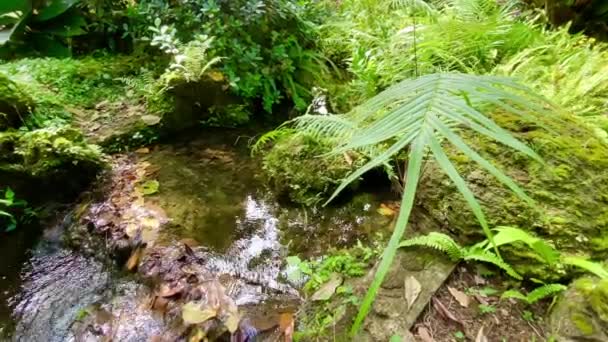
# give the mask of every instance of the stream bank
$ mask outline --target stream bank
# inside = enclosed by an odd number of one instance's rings
[[[6,257],[13,266],[7,274],[21,274],[9,280],[8,306],[12,319],[3,314],[4,334],[17,341],[65,341],[82,335],[97,339],[110,336],[126,341],[162,336],[167,339],[187,337],[200,331],[181,325],[183,305],[193,301],[201,302],[200,291],[207,291],[212,287],[219,291],[221,298],[238,306],[238,315],[260,325],[257,330],[271,334],[278,325],[281,312],[296,312],[300,302],[299,284],[289,282],[284,275],[284,259],[291,254],[311,258],[322,256],[331,248],[346,247],[381,232],[385,233],[390,220],[376,211],[389,194],[375,193],[361,194],[356,200],[339,206],[313,210],[287,206],[278,202],[262,185],[257,176],[257,161],[249,156],[245,138],[237,139],[240,133],[210,132],[202,138],[181,140],[173,143],[143,148],[134,153],[114,156],[111,162],[112,167],[93,189],[56,226],[47,228],[38,240],[13,234],[8,241],[21,241],[34,247],[23,255]],[[135,321],[124,319],[134,315],[142,319]],[[53,303],[69,297],[58,306]]]

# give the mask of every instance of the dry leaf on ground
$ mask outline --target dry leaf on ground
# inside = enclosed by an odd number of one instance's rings
[[[421,285],[417,279],[412,276],[410,276],[405,279],[404,284],[405,297],[407,304],[408,311],[410,309],[418,297],[421,291]]]
[[[464,323],[459,319],[451,312],[447,309],[443,303],[436,298],[434,296],[432,299],[433,306],[438,313],[443,317],[459,324],[464,327]]]
[[[468,307],[470,303],[470,297],[463,292],[457,289],[448,286],[448,290],[450,293],[462,307]]]
[[[422,327],[418,327],[417,333],[419,338],[424,342],[435,342],[435,341],[429,332],[427,328],[420,326]]]
[[[182,308],[182,318],[185,324],[197,324],[202,323],[212,318],[216,317],[217,313],[217,309],[210,307],[203,307],[200,303],[196,302],[187,302]]]
[[[484,327],[482,326],[479,330],[475,340],[475,342],[488,342],[488,340],[484,333]]]

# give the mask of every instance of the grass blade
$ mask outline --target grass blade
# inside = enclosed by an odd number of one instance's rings
[[[374,278],[363,300],[351,329],[351,336],[354,337],[359,332],[360,328],[372,305],[378,291],[390,267],[406,229],[413,206],[421,171],[424,153],[427,143],[429,137],[428,133],[424,132],[413,141],[409,155],[409,159],[401,208],[399,214],[394,231],[387,246],[384,251]]]

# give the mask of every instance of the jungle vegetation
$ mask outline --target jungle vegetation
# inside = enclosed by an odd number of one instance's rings
[[[559,251],[555,245],[522,230],[493,226],[500,217],[490,217],[472,188],[463,161],[472,162],[528,207],[544,206],[508,169],[509,164],[494,160],[474,142],[483,141],[502,147],[499,153],[536,170],[552,165],[536,143],[508,125],[513,122],[553,132],[558,122],[582,133],[596,151],[604,151],[608,142],[608,46],[608,6],[601,0],[576,1],[456,0],[141,0],[137,1],[81,0],[13,0],[0,3],[0,165],[0,229],[16,230],[20,219],[27,219],[21,194],[30,202],[40,203],[23,184],[35,182],[51,187],[58,182],[77,182],[70,190],[91,181],[105,165],[108,154],[140,147],[194,126],[234,127],[282,124],[274,130],[258,136],[251,150],[262,158],[269,185],[301,206],[327,205],[345,190],[356,191],[356,184],[370,171],[381,171],[402,198],[392,237],[380,250],[375,276],[360,306],[350,332],[356,336],[398,249],[419,245],[441,249],[454,259],[490,262],[510,276],[521,279],[523,275],[504,258],[503,246],[517,242],[532,248],[540,262],[562,270],[571,267],[606,278],[606,272],[592,255],[578,256]],[[481,237],[470,247],[461,247],[447,235],[430,234],[426,240],[408,236],[407,227],[424,185],[428,165],[445,174],[474,217]],[[118,99],[144,113],[136,123],[125,117],[112,118],[113,124],[125,121],[123,135],[102,136],[86,114]],[[506,295],[531,301],[564,289],[558,284],[543,284],[544,288],[529,298],[514,292]]]

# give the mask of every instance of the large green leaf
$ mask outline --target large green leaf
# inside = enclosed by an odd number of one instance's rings
[[[22,13],[21,13],[16,22],[11,26],[0,31],[0,47],[23,32],[29,18],[31,14],[31,11],[27,11]]]
[[[74,11],[70,11],[50,22],[49,24],[42,27],[39,29],[45,34],[54,35],[62,37],[71,37],[86,34],[87,32],[85,29],[87,24],[85,18],[81,15]]]
[[[36,22],[42,22],[56,17],[68,11],[71,7],[80,2],[80,0],[48,0],[43,2],[42,6],[36,8],[37,14],[32,17],[32,20]]]
[[[374,301],[376,295],[390,267],[406,229],[410,214],[414,206],[415,196],[420,176],[425,150],[429,136],[423,132],[412,143],[410,147],[409,160],[405,182],[405,190],[403,194],[401,208],[395,225],[395,229],[388,244],[383,253],[374,278],[363,300],[358,313],[351,329],[351,335],[355,336],[358,332]]]

